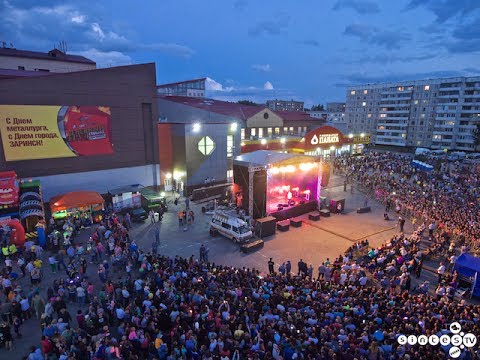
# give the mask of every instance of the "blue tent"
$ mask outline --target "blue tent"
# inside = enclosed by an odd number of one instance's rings
[[[410,165],[415,168],[420,170],[429,172],[433,170],[433,166],[421,161],[417,160],[412,160]]]
[[[472,288],[472,296],[480,296],[480,281],[477,281],[477,278],[480,278],[479,274],[480,272],[480,258],[474,256],[469,254],[465,254],[460,255],[455,264],[454,269],[458,271],[458,272],[461,277],[465,277],[473,279]]]

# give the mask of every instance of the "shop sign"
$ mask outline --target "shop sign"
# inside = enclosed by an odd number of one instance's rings
[[[67,106],[15,105],[0,105],[0,132],[6,161],[12,161],[87,156],[113,153],[112,134],[110,119],[111,109],[106,106]]]
[[[370,143],[370,134],[369,136],[368,134],[363,136],[357,135],[354,136],[353,139],[354,144],[366,144]]]
[[[314,135],[311,140],[310,143],[313,145],[323,144],[338,143],[339,141],[339,135],[337,134],[320,134],[318,135]]]

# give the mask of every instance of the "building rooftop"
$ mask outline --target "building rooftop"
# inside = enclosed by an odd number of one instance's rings
[[[318,121],[320,119],[312,117],[308,112],[300,111],[274,111],[274,112],[285,120],[289,121],[302,120],[314,120]]]
[[[56,60],[66,62],[82,63],[87,64],[96,65],[95,62],[85,57],[79,55],[75,55],[67,54],[57,49],[53,49],[46,53],[42,52],[23,50],[16,49],[12,48],[0,48],[0,56],[6,56],[26,58],[40,59],[47,60]]]
[[[202,81],[206,81],[206,78],[197,78],[199,79],[194,79],[190,80],[177,82],[164,84],[158,85],[157,84],[157,88],[161,88],[170,87],[175,85],[193,83]]]
[[[246,120],[260,112],[269,109],[265,106],[252,106],[212,99],[181,96],[160,96],[162,99],[201,109],[207,111],[237,118],[242,120]],[[287,121],[306,120],[319,121],[306,112],[291,111],[272,111]]]
[[[252,106],[229,102],[205,98],[200,98],[181,96],[161,96],[161,98],[170,101],[216,113],[237,118],[242,120],[246,120],[261,111],[268,108],[264,106]]]

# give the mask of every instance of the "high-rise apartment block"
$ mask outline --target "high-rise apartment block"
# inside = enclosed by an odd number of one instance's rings
[[[353,132],[360,132],[371,133],[372,143],[383,145],[426,147],[436,149],[462,150],[471,151],[475,150],[474,139],[474,131],[480,120],[480,77],[459,77],[455,78],[434,79],[405,82],[361,85],[349,87],[347,91],[346,112],[345,118],[349,128]]]
[[[267,100],[266,104],[269,109],[273,111],[304,111],[304,102],[291,100],[290,101],[280,100]]]
[[[326,111],[330,113],[345,113],[346,102],[328,102],[326,107]]]

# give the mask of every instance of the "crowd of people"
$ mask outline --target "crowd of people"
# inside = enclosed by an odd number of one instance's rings
[[[457,274],[448,272],[450,264],[441,264],[438,271],[438,287],[433,295],[411,289],[411,277],[419,277],[427,252],[419,250],[419,242],[427,231],[437,251],[447,247],[453,257],[452,238],[463,233],[453,217],[441,216],[451,205],[439,205],[445,199],[430,185],[433,178],[439,188],[452,187],[451,197],[463,188],[465,201],[471,201],[469,193],[476,194],[469,186],[449,179],[467,178],[476,183],[476,175],[467,175],[454,165],[440,181],[437,171],[430,175],[414,172],[407,166],[407,160],[398,155],[373,153],[364,157],[339,158],[334,165],[378,193],[398,194],[395,198],[387,197],[392,206],[419,218],[414,233],[408,236],[401,232],[390,241],[372,250],[367,241],[358,242],[336,259],[323,261],[315,270],[301,259],[294,270],[290,260],[277,266],[270,257],[267,274],[252,268],[237,268],[208,262],[208,248],[202,244],[199,248],[200,258],[169,257],[158,253],[159,235],[157,230],[151,249],[142,248],[129,235],[130,222],[112,213],[106,216],[101,225],[92,229],[90,238],[84,243],[73,241],[48,257],[49,271],[63,274],[52,282],[40,279],[27,288],[18,285],[20,277],[29,275],[20,268],[29,264],[47,271],[40,261],[41,251],[35,247],[19,251],[10,267],[1,272],[0,314],[2,318],[0,338],[8,351],[22,334],[22,324],[34,316],[40,321],[41,339],[24,358],[28,360],[195,359],[320,359],[374,360],[381,359],[422,359],[445,358],[450,346],[423,346],[399,345],[397,337],[410,334],[441,335],[447,333],[449,324],[459,321],[465,333],[480,334],[480,308],[463,301],[454,301],[452,294],[458,284]],[[425,192],[441,210],[434,212],[433,202],[414,199],[418,191]],[[473,347],[462,350],[462,359],[478,358]],[[469,240],[476,230],[464,236]]]
[[[454,162],[446,160],[442,162],[438,159],[431,159],[437,164],[432,171],[421,171],[411,165],[412,156],[387,152],[381,153],[370,152],[365,156],[349,156],[336,158],[334,162],[335,169],[344,173],[350,181],[356,180],[370,190],[377,199],[384,201],[387,207],[405,215],[412,219],[415,224],[425,221],[453,236],[460,242],[468,244],[473,252],[477,249],[480,236],[478,201],[480,194],[480,175],[478,166],[459,161]]]

